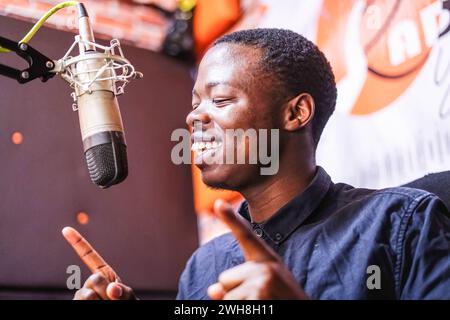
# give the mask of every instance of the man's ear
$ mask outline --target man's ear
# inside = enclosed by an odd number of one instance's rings
[[[315,109],[314,99],[310,94],[306,93],[302,93],[287,102],[286,108],[284,110],[283,126],[285,130],[290,131],[295,131],[300,129],[304,127],[309,123],[310,123],[314,115]]]

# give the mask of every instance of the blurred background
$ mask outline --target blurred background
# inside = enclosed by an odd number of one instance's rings
[[[121,41],[125,55],[145,76],[143,80],[133,82],[119,99],[128,144],[129,176],[123,183],[106,190],[100,190],[90,182],[83,155],[77,116],[71,109],[70,87],[59,78],[45,83],[37,81],[23,85],[0,76],[0,298],[71,298],[74,293],[66,288],[67,266],[81,263],[60,235],[62,226],[71,225],[79,229],[119,273],[124,282],[135,288],[143,299],[173,298],[176,294],[178,278],[190,254],[202,243],[227,230],[211,216],[212,203],[218,196],[237,204],[242,200],[238,193],[208,190],[202,183],[197,168],[172,164],[169,153],[175,144],[169,140],[173,129],[185,127],[184,119],[190,109],[191,91],[198,62],[211,43],[219,36],[236,30],[259,27],[274,27],[292,29],[313,41],[325,52],[333,67],[338,85],[337,108],[322,137],[318,152],[318,163],[328,171],[335,182],[341,181],[360,187],[379,188],[399,185],[431,173],[450,169],[450,1],[436,0],[242,0],[84,0],[99,43],[117,38]],[[18,41],[44,13],[60,1],[46,0],[0,0],[0,36]],[[29,44],[54,60],[63,57],[78,30],[75,9],[66,8],[53,15]],[[7,61],[21,68],[26,65],[2,53],[0,63]],[[84,267],[81,273],[85,279],[90,273]]]

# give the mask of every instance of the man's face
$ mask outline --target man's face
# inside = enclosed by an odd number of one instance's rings
[[[233,44],[219,44],[209,50],[200,63],[197,79],[194,85],[192,103],[193,109],[188,115],[186,120],[189,125],[194,127],[192,138],[193,142],[204,142],[204,144],[194,144],[195,162],[202,172],[202,179],[204,183],[212,187],[239,190],[260,177],[259,164],[249,164],[249,156],[248,139],[237,139],[233,142],[226,138],[229,129],[255,129],[257,133],[259,129],[270,129],[279,127],[280,109],[275,108],[271,90],[272,80],[268,75],[264,75],[260,70],[259,63],[261,51],[257,49]],[[235,159],[234,164],[226,163],[227,154],[235,152]],[[245,164],[236,164],[236,157],[245,154]],[[201,123],[201,130],[197,129]]]

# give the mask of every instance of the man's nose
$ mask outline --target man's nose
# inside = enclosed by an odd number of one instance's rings
[[[199,122],[203,125],[208,124],[211,120],[211,118],[209,114],[204,110],[200,107],[199,107],[194,110],[193,110],[188,114],[186,118],[186,122],[188,126],[192,127],[194,126],[194,122],[199,123]]]

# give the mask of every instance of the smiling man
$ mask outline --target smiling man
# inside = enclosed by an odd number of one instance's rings
[[[300,35],[290,31],[277,29],[256,29],[232,33],[217,40],[201,61],[193,92],[193,109],[187,117],[187,124],[194,127],[193,138],[197,165],[201,169],[203,182],[212,187],[239,191],[245,198],[236,215],[228,204],[220,200],[214,205],[217,216],[230,227],[232,232],[216,238],[199,248],[189,260],[179,282],[178,299],[368,299],[373,298],[396,299],[450,299],[450,222],[448,210],[437,196],[417,189],[395,188],[380,190],[358,189],[346,184],[334,184],[323,168],[316,166],[315,151],[322,132],[335,107],[336,87],[331,67],[325,57],[315,45]],[[134,299],[133,291],[122,283],[115,272],[75,230],[66,227],[63,234],[94,273],[76,295],[76,299]],[[269,135],[263,139],[279,153],[277,171],[273,174],[262,174],[260,169],[268,165],[262,161],[229,164],[226,160],[230,152],[250,160],[254,151],[250,146],[255,136],[243,135],[229,139],[226,131],[243,130],[277,130],[277,135]],[[256,134],[258,147],[263,138]]]
[[[277,29],[256,29],[232,33],[217,40],[201,61],[193,93],[193,109],[187,118],[187,123],[195,128],[199,121],[203,131],[208,132],[206,141],[222,141],[208,150],[196,150],[202,159],[197,164],[201,170],[203,182],[211,187],[239,191],[245,198],[238,211],[245,222],[235,216],[229,206],[222,202],[216,204],[216,213],[234,232],[214,239],[197,250],[190,259],[180,280],[178,299],[185,299],[353,299],[381,298],[400,299],[450,298],[450,224],[446,208],[436,196],[416,189],[396,188],[381,190],[356,189],[346,184],[334,184],[323,168],[316,166],[315,152],[322,130],[334,110],[336,99],[336,86],[330,64],[315,45],[300,35],[290,31]],[[279,141],[269,141],[279,144],[279,171],[273,175],[260,175],[261,163],[230,164],[223,161],[211,161],[211,158],[226,158],[227,153],[245,154],[249,158],[249,138],[241,139],[231,148],[227,147],[226,131],[233,129],[279,129]]]

